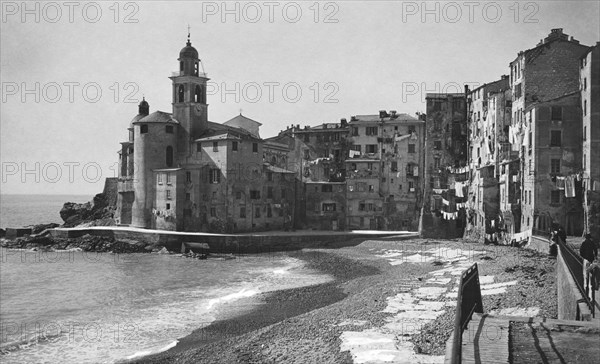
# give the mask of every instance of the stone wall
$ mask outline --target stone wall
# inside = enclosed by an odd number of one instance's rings
[[[559,248],[557,260],[557,267],[556,271],[557,277],[558,319],[569,320],[574,320],[591,321],[591,312],[584,302],[577,302],[584,299],[579,291],[566,263],[563,257],[560,249]],[[578,317],[578,309],[580,317]]]

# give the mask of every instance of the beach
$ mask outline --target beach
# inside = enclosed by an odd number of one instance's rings
[[[474,263],[478,263],[485,312],[526,314],[556,319],[556,291],[553,259],[533,251],[501,246],[486,246],[455,240],[412,239],[407,241],[367,240],[356,246],[337,249],[312,249],[289,253],[293,257],[303,260],[308,267],[333,276],[333,281],[317,285],[272,292],[261,296],[262,302],[244,314],[222,318],[180,339],[178,345],[160,354],[138,359],[139,363],[176,362],[181,363],[358,363],[371,361],[390,362],[442,363],[446,340],[453,329],[457,279],[460,273]]]

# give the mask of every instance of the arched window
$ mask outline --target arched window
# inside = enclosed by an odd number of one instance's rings
[[[195,76],[199,76],[199,67],[198,62],[195,62]]]
[[[184,87],[183,85],[179,85],[178,90],[178,102],[184,102]]]
[[[172,167],[173,165],[173,149],[171,146],[167,146],[166,151],[166,163],[167,167]]]
[[[182,61],[180,61],[180,71],[184,71],[184,62]]]

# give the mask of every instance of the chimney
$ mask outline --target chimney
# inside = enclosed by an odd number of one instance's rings
[[[323,129],[327,129],[328,127],[328,126],[325,122],[323,125]]]
[[[345,118],[342,118],[340,121],[342,129],[343,128],[347,127],[347,119]]]
[[[391,113],[390,117],[394,119],[398,117],[397,115],[397,111],[395,110],[390,110],[390,115]]]
[[[379,118],[383,119],[384,118],[389,116],[386,111],[387,110],[380,110],[379,113]]]
[[[501,75],[501,80],[503,80],[508,79],[508,75]]]
[[[296,126],[297,129],[300,129],[300,125],[298,123]]]
[[[357,121],[358,120],[356,116],[351,116],[351,121]]]

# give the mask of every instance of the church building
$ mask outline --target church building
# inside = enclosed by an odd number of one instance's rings
[[[209,121],[206,89],[208,78],[204,72],[198,52],[192,45],[188,36],[187,44],[179,53],[179,70],[170,77],[172,84],[172,112],[155,111],[150,114],[150,106],[144,98],[139,105],[138,113],[130,122],[128,140],[120,144],[119,159],[118,200],[115,218],[120,225],[165,230],[219,232],[240,232],[291,228],[294,212],[294,203],[297,185],[294,173],[278,166],[263,162],[267,147],[259,134],[260,123],[241,114],[221,124]]]

